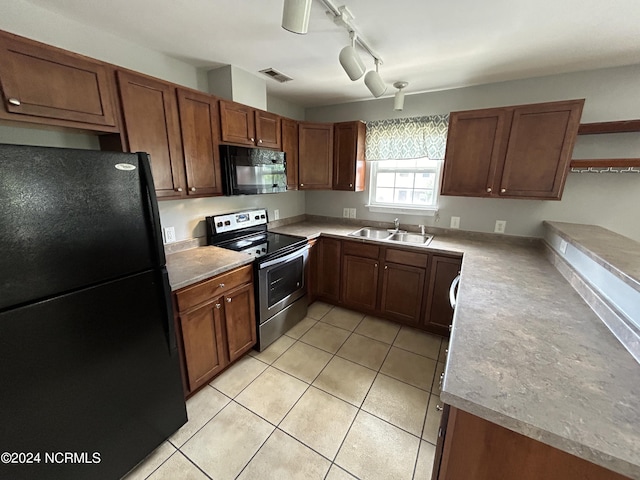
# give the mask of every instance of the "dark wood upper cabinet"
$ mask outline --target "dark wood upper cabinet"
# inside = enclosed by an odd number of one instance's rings
[[[255,110],[255,132],[256,146],[260,147],[278,149],[278,150],[282,148],[281,135],[281,117],[275,114],[260,110]]]
[[[441,194],[467,196],[547,199],[560,200],[577,134],[584,100],[567,101],[451,113]]]
[[[299,152],[298,161],[299,189],[323,189],[332,190],[333,152],[333,124],[301,122],[299,124]]]
[[[114,86],[109,66],[98,61],[0,31],[0,84],[2,88],[4,109],[0,109],[0,118],[108,132],[118,132],[118,126],[114,96]]]
[[[174,85],[144,76],[118,70],[117,76],[126,129],[126,135],[130,152],[140,151],[149,153],[156,192],[159,198],[179,198],[185,196],[184,163],[176,96]]]
[[[333,169],[333,190],[364,191],[365,187],[366,164],[365,161],[365,145],[366,125],[360,121],[334,123],[334,146]]]
[[[298,190],[298,122],[290,119],[283,118],[281,123],[282,135],[282,149],[285,154],[287,178],[287,190]]]
[[[453,310],[450,304],[449,297],[449,290],[453,281],[460,271],[462,259],[437,255],[433,255],[431,262],[430,274],[426,292],[426,307],[422,322],[424,327],[432,332],[447,336],[449,335],[449,330],[453,317]]]
[[[281,121],[279,116],[271,113],[255,109],[251,107],[227,100],[220,100],[221,141],[225,143],[281,149]]]
[[[222,184],[219,154],[219,116],[216,97],[184,89],[178,89],[177,91],[184,160],[185,165],[187,194],[190,196],[207,195],[205,196],[222,195]]]

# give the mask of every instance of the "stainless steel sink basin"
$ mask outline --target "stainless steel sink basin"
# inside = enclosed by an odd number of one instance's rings
[[[433,236],[431,235],[415,233],[393,233],[387,240],[398,242],[406,243],[419,244],[427,244],[432,240]]]
[[[382,240],[387,239],[392,235],[389,231],[385,229],[376,229],[368,227],[364,227],[348,235],[350,236],[364,238]]]

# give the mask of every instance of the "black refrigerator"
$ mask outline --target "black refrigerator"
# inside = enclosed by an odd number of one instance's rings
[[[119,479],[187,421],[172,316],[171,297],[160,230],[158,209],[147,155],[0,144],[0,479]]]

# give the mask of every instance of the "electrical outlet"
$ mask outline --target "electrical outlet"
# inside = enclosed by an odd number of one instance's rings
[[[166,227],[164,229],[165,243],[167,244],[172,243],[176,241],[175,231],[175,227]]]
[[[455,229],[459,229],[460,223],[460,217],[452,216],[451,219],[450,224],[450,228]]]
[[[496,220],[494,231],[494,233],[505,233],[506,225],[507,222],[503,220]]]
[[[280,216],[279,209],[275,209],[274,212],[274,220],[279,220]]]
[[[560,242],[560,246],[559,247],[560,253],[565,254],[566,252],[567,247],[567,243],[565,240],[561,240]]]
[[[349,218],[356,218],[356,208],[349,208]]]
[[[343,208],[343,218],[349,218],[350,214],[350,209],[348,208]]]

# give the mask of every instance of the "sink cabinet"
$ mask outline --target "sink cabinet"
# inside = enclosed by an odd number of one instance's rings
[[[256,342],[256,325],[252,266],[248,265],[231,271],[177,291],[174,295],[174,309],[176,313],[176,330],[181,358],[185,393],[188,397],[201,387],[207,384],[211,379],[253,347]]]
[[[447,336],[454,312],[449,305],[449,286],[460,270],[461,257],[443,255],[421,250],[417,247],[389,246],[362,240],[341,240],[321,236],[318,243],[318,253],[315,265],[316,273],[310,296],[331,303]]]

